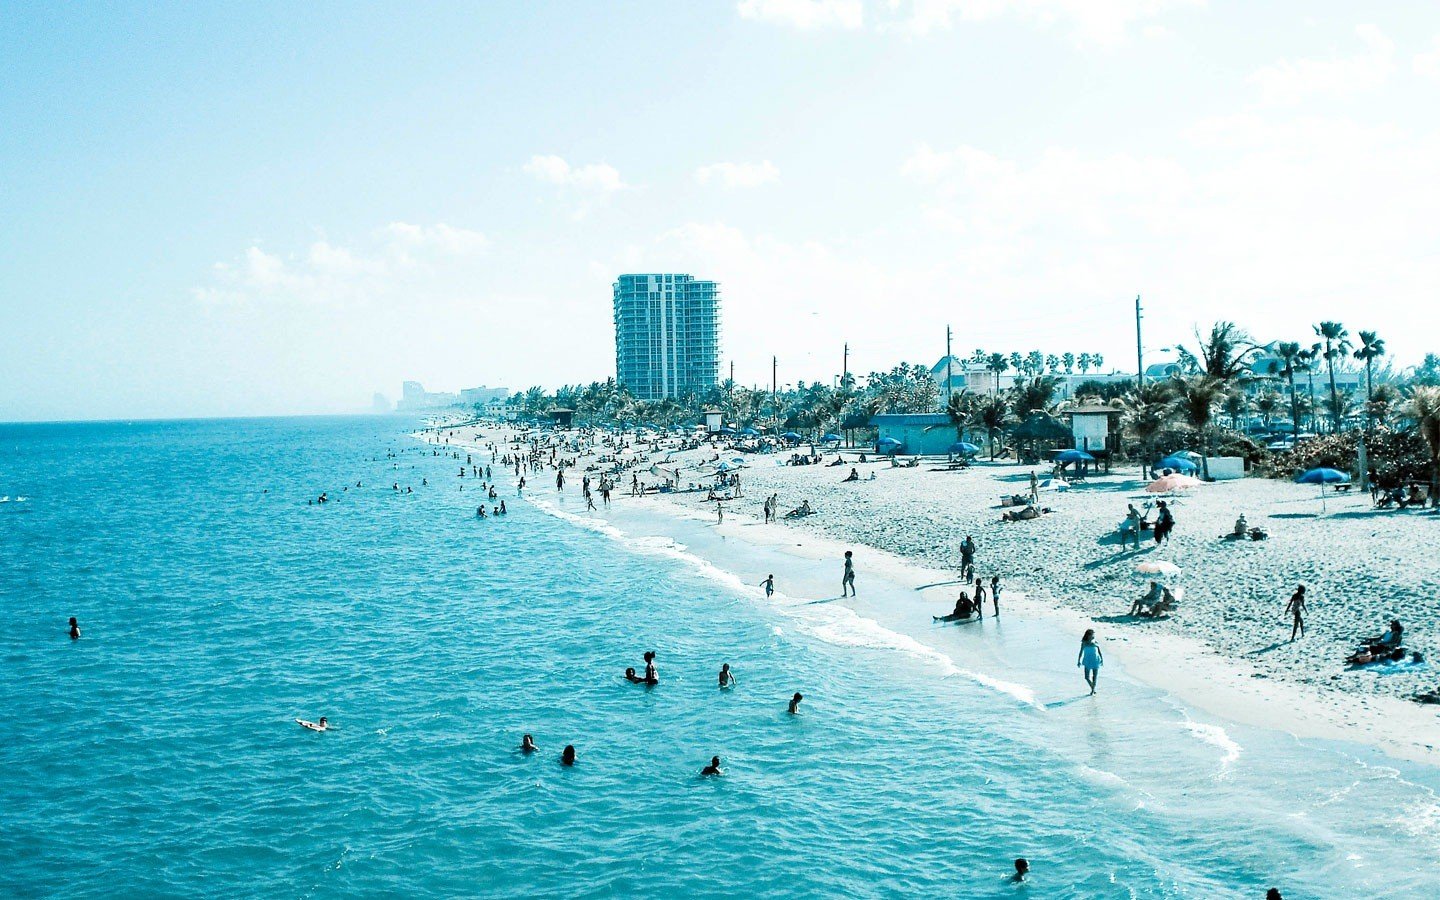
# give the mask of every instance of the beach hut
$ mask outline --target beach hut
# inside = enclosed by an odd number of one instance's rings
[[[950,445],[956,441],[955,429],[946,414],[878,414],[871,418],[869,424],[877,430],[877,442],[890,438],[903,445],[905,453],[920,455],[945,455]]]
[[[548,413],[551,418],[554,425],[560,428],[568,428],[572,427],[575,410],[569,408],[555,407],[550,409]]]
[[[715,409],[708,409],[703,411],[704,423],[706,430],[713,435],[721,432],[723,425],[723,411]]]
[[[1053,416],[1041,411],[1034,411],[1022,421],[1009,429],[1010,438],[1015,444],[1021,460],[1027,463],[1034,463],[1039,461],[1042,449],[1061,445],[1071,439],[1071,431]]]

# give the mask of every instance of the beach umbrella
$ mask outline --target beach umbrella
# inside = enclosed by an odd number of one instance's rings
[[[824,442],[838,442],[842,440],[842,436],[832,433],[824,434],[821,439]]]
[[[1198,486],[1203,482],[1193,477],[1177,473],[1161,477],[1147,486],[1146,491],[1150,493],[1169,493]]]
[[[740,431],[740,434],[750,436],[757,436],[761,433],[752,427],[746,427]]]
[[[736,433],[734,428],[727,426],[725,426],[719,429],[719,433],[727,435],[733,435]]]
[[[902,442],[899,440],[892,437],[883,437],[877,443],[877,445],[891,445],[900,446]]]
[[[1195,451],[1187,450],[1181,450],[1170,455],[1179,458],[1187,459],[1198,465],[1202,462],[1203,458],[1201,454]]]
[[[1164,560],[1148,561],[1140,563],[1136,568],[1136,572],[1142,574],[1157,574],[1174,576],[1180,574],[1181,570],[1179,566],[1172,562]]]
[[[1173,454],[1161,460],[1153,466],[1152,469],[1163,469],[1167,468],[1179,471],[1194,471],[1198,469],[1198,465],[1185,456],[1178,454]]]
[[[949,454],[965,456],[973,456],[980,452],[980,447],[968,442],[958,441],[950,445],[947,451]]]
[[[781,437],[790,441],[798,441],[802,439],[802,436],[795,432],[792,431],[782,434]]]
[[[1343,484],[1351,482],[1350,475],[1335,469],[1322,467],[1309,470],[1301,475],[1296,479],[1297,483],[1326,485],[1324,484]]]
[[[1067,449],[1059,453],[1055,456],[1055,460],[1059,462],[1066,463],[1082,461],[1094,461],[1095,457],[1087,452],[1077,449]]]

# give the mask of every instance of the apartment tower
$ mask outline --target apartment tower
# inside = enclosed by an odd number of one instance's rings
[[[716,282],[697,280],[687,274],[622,274],[613,285],[617,380],[639,399],[652,400],[702,392],[717,385],[719,374],[719,287]]]

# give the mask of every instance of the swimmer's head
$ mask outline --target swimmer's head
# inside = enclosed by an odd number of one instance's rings
[[[322,726],[326,726],[328,723],[327,717],[321,716],[318,723]]]
[[[563,764],[571,765],[575,762],[576,754],[575,748],[571,745],[566,745],[562,752],[561,760]]]
[[[69,625],[74,627],[78,625],[77,618],[73,616],[69,618]]]
[[[633,678],[636,674],[634,667],[627,667],[625,671],[625,675],[630,678]]]
[[[1278,888],[1271,887],[1267,891],[1266,896],[1266,900],[1284,900]]]
[[[727,663],[723,663],[721,671],[728,672],[731,666]]]
[[[1014,860],[1014,865],[1017,875],[1026,875],[1029,871],[1029,862],[1024,858],[1018,858]]]
[[[716,756],[712,756],[711,765],[717,768],[721,765],[721,758],[717,755]]]
[[[792,702],[799,702],[803,699],[803,695],[797,691],[793,696]]]
[[[656,655],[654,651],[646,651],[643,657],[647,663],[653,661]]]

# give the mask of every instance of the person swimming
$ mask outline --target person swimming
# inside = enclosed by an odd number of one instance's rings
[[[793,714],[798,714],[800,704],[803,699],[803,695],[797,691],[788,703],[788,713]]]
[[[300,719],[294,720],[299,724],[308,729],[321,732],[328,730],[328,719],[322,715],[317,722],[312,722]]]
[[[723,663],[719,673],[719,687],[723,689],[736,685],[736,681],[732,673],[728,663]]]
[[[69,637],[73,640],[79,639],[81,637],[81,633],[76,617],[69,617]]]
[[[532,735],[527,733],[522,736],[522,743],[520,749],[523,753],[529,754],[539,749],[534,742]]]
[[[701,772],[701,776],[723,776],[724,773],[721,767],[721,759],[718,755],[712,757],[710,764],[703,768]]]
[[[560,759],[561,764],[565,766],[573,766],[576,761],[576,751],[573,745],[566,745],[562,751]]]
[[[1026,881],[1030,869],[1028,861],[1024,858],[1017,858],[1014,862],[1015,874],[1012,876],[1011,881],[1017,883]]]
[[[632,683],[644,683],[644,679],[638,676],[634,667],[627,667],[625,671],[625,676],[626,680]]]

